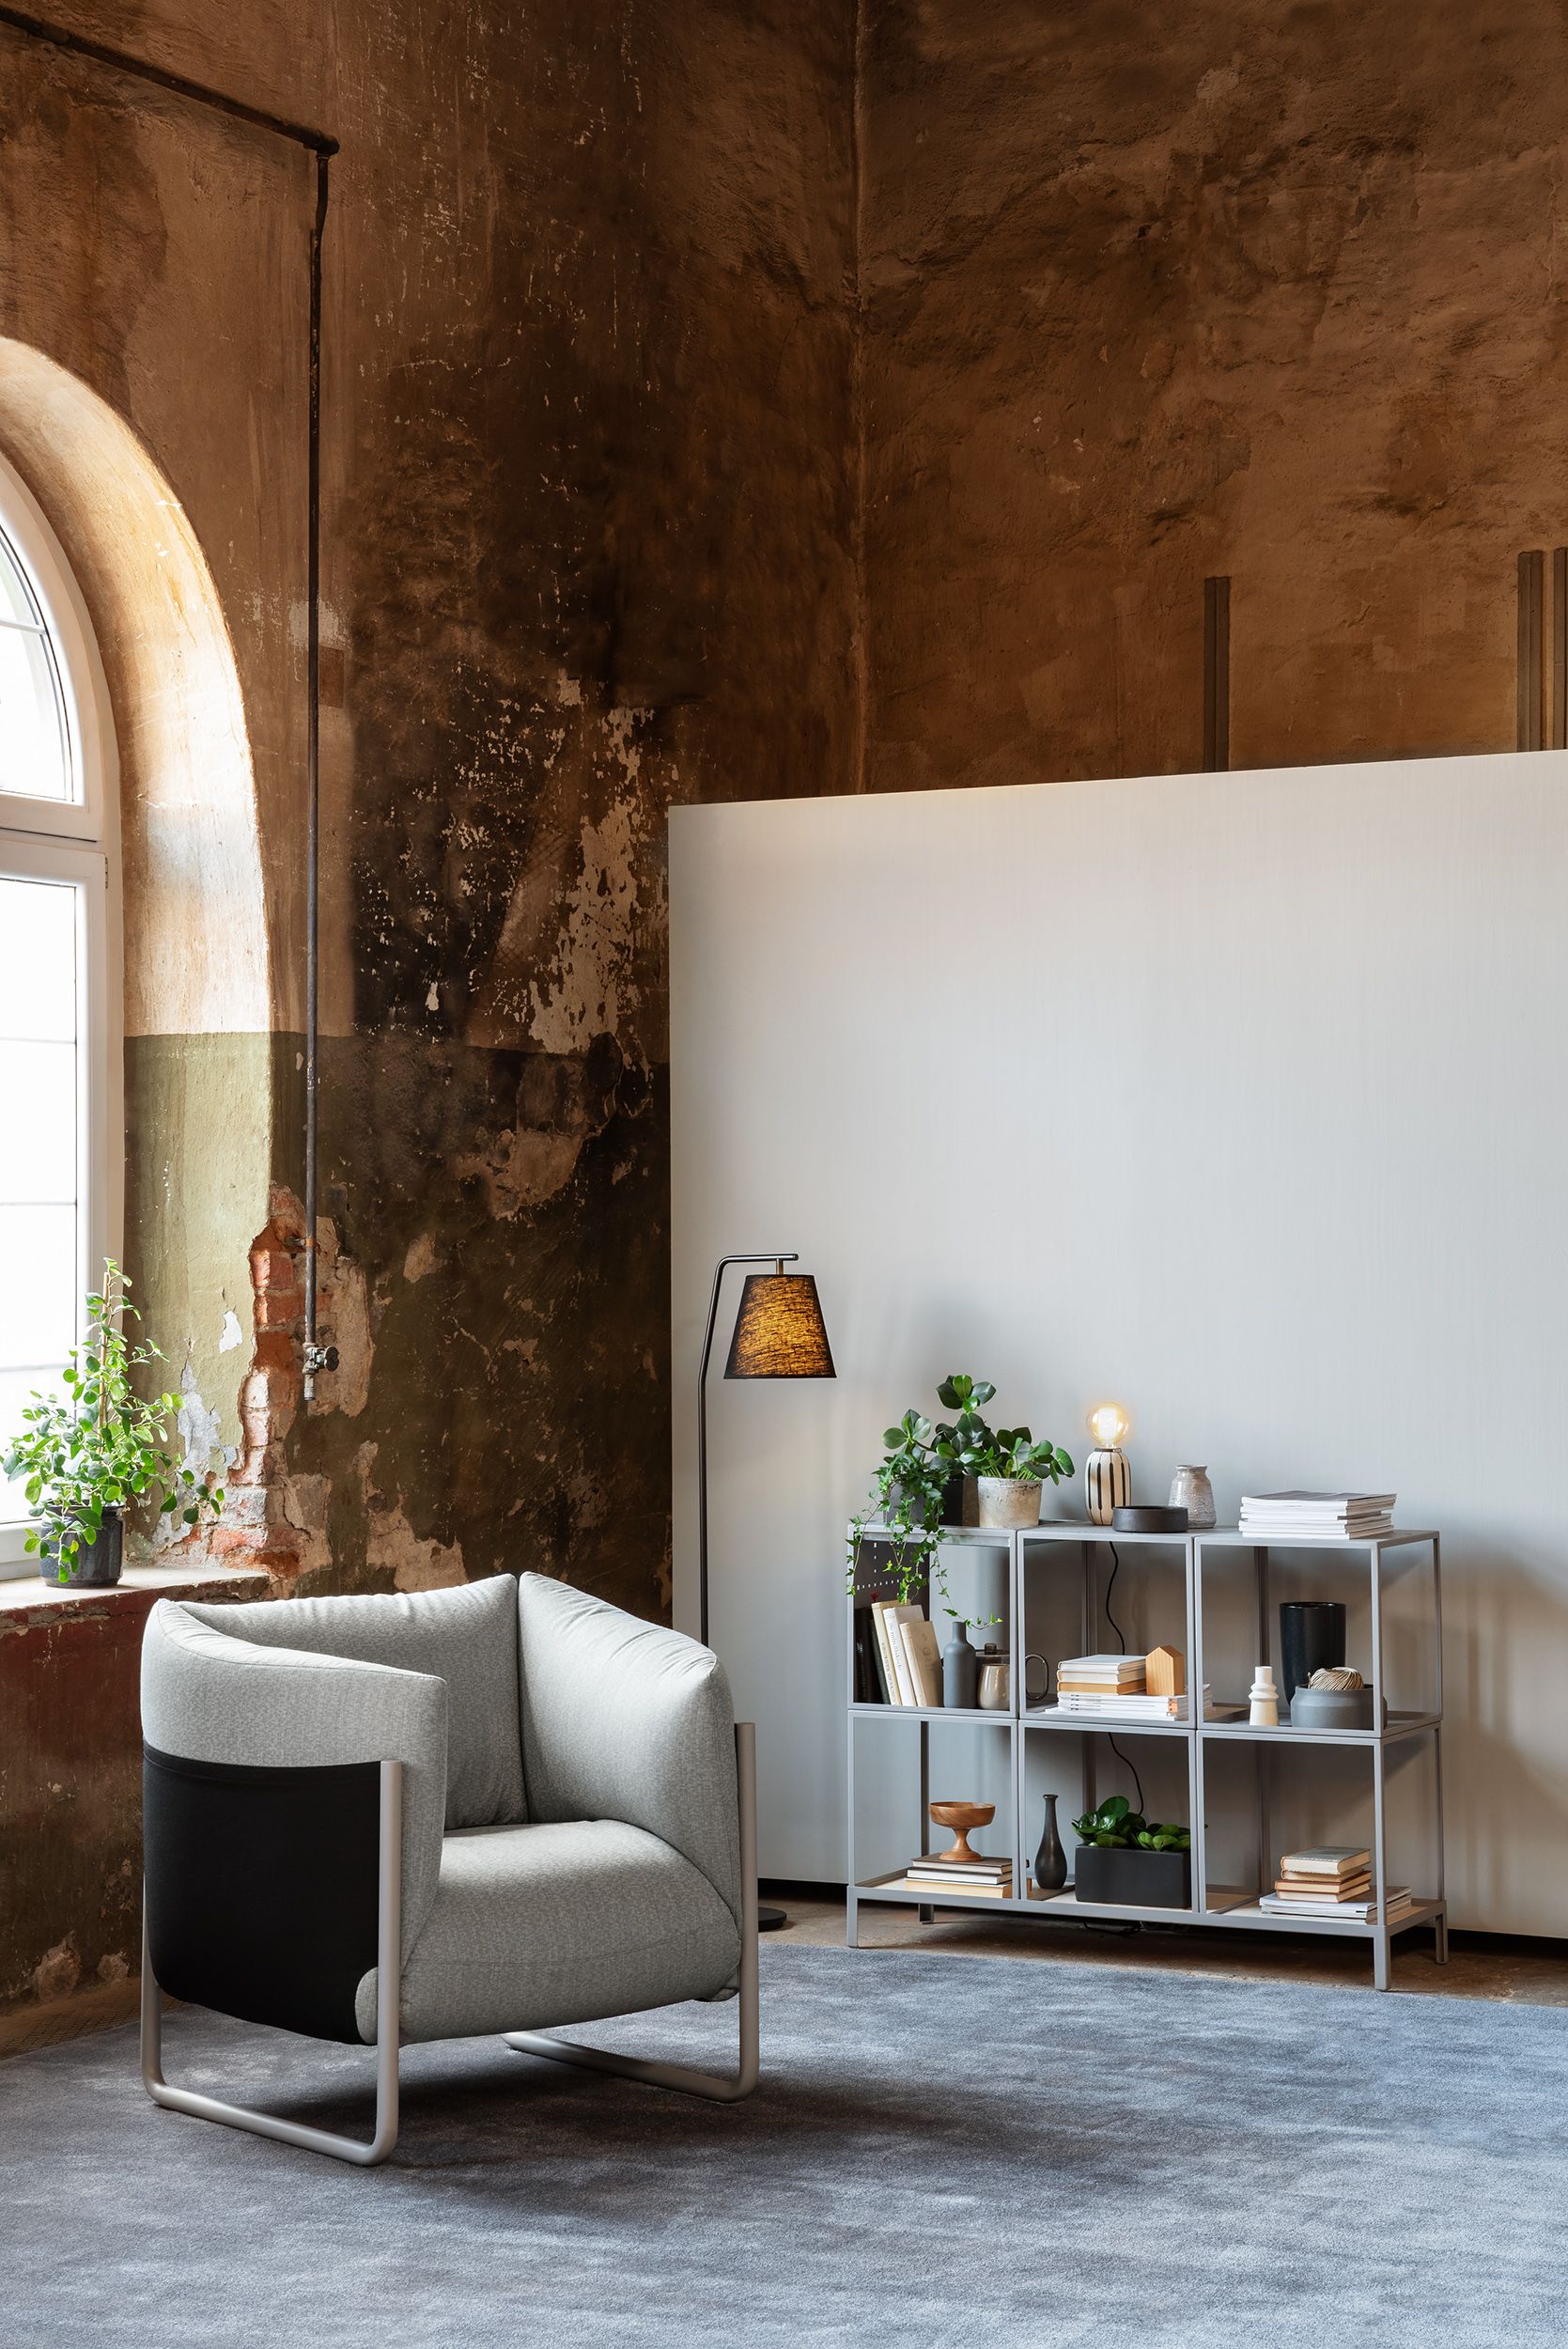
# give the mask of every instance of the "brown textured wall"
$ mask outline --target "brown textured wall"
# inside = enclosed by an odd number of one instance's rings
[[[267,0],[235,10],[194,0],[58,0],[69,25],[338,137],[324,265],[322,1306],[344,1360],[309,1413],[298,1398],[299,1044],[303,973],[304,307],[311,170],[296,149],[0,30],[0,331],[70,367],[134,429],[179,498],[210,562],[233,642],[256,770],[271,967],[271,1034],[133,1034],[127,1049],[128,1260],[188,1395],[189,1432],[235,1456],[226,1555],[251,1550],[282,1588],[409,1587],[540,1565],[654,1616],[668,1611],[669,1454],[664,813],[674,801],[846,789],[855,754],[851,446],[852,17],[838,0],[545,0],[525,11],[498,0]],[[61,1938],[61,1873],[49,1862],[72,1773],[38,1789],[37,1755],[75,1750],[84,1704],[113,1726],[92,1782],[101,1833],[70,1831],[70,1899],[121,1921],[135,1717],[128,1641],[52,1630],[10,1650],[34,1693],[0,1720],[0,1858],[12,1871],[6,1987],[28,1982]],[[74,454],[35,432],[10,449],[77,557],[115,679],[124,611],[50,479]],[[163,947],[222,970],[225,926],[196,868],[137,914]],[[128,814],[128,871],[146,866]]]
[[[1568,403],[1560,397],[1565,140],[1557,95],[1568,65],[1568,19],[1553,0],[1406,0],[1374,9],[1331,0],[1278,8],[1224,0],[1161,11],[1126,0],[1048,8],[1034,0],[866,0],[861,89],[870,783],[879,788],[1192,770],[1202,752],[1202,580],[1212,571],[1233,576],[1234,766],[1514,747],[1514,551],[1568,538]]]

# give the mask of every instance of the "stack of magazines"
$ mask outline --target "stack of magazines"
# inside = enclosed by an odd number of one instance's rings
[[[1262,1542],[1340,1540],[1349,1542],[1369,1541],[1392,1529],[1392,1512],[1397,1496],[1393,1493],[1326,1492],[1288,1490],[1241,1498],[1238,1531]]]

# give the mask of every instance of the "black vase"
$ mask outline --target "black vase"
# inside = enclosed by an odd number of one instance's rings
[[[1046,1812],[1044,1828],[1033,1863],[1033,1882],[1041,1891],[1058,1891],[1066,1884],[1068,1861],[1058,1832],[1056,1810],[1058,1797],[1052,1793],[1045,1796]]]
[[[92,1544],[83,1544],[76,1551],[71,1569],[61,1581],[57,1557],[40,1561],[40,1579],[59,1588],[105,1588],[116,1585],[122,1574],[123,1523],[117,1509],[104,1511],[99,1534]]]
[[[1281,1693],[1287,1707],[1296,1688],[1308,1685],[1315,1670],[1343,1666],[1345,1660],[1346,1610],[1341,1602],[1314,1600],[1281,1603],[1280,1611],[1281,1641]]]

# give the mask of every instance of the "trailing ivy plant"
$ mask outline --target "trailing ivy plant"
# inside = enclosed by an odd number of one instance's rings
[[[1072,1822],[1079,1841],[1098,1848],[1190,1852],[1190,1831],[1176,1825],[1146,1821],[1143,1815],[1131,1808],[1126,1797],[1117,1795],[1101,1803],[1096,1810]]]
[[[129,1342],[123,1321],[141,1317],[127,1299],[130,1280],[111,1258],[105,1264],[103,1289],[87,1297],[88,1333],[84,1345],[72,1348],[60,1379],[64,1396],[35,1392],[22,1414],[23,1430],[8,1450],[3,1465],[8,1477],[23,1478],[26,1501],[39,1521],[25,1538],[25,1549],[55,1564],[57,1580],[68,1581],[81,1550],[96,1542],[107,1517],[156,1493],[161,1515],[179,1514],[186,1525],[195,1526],[206,1510],[215,1518],[224,1508],[224,1490],[179,1463],[170,1447],[169,1422],[179,1407],[178,1394],[163,1392],[147,1401],[134,1391],[132,1375],[165,1359],[154,1344]]]
[[[870,1494],[852,1522],[847,1542],[847,1586],[852,1594],[866,1526],[874,1521],[886,1530],[877,1536],[890,1542],[900,1603],[908,1603],[913,1590],[929,1577],[940,1537],[943,1496],[951,1470],[937,1451],[937,1432],[931,1421],[910,1408],[896,1426],[884,1430],[885,1455],[874,1472]]]

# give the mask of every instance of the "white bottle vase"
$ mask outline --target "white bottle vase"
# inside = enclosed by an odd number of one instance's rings
[[[1279,1697],[1272,1666],[1260,1662],[1255,1669],[1255,1675],[1250,1693],[1249,1722],[1250,1726],[1279,1727]]]

